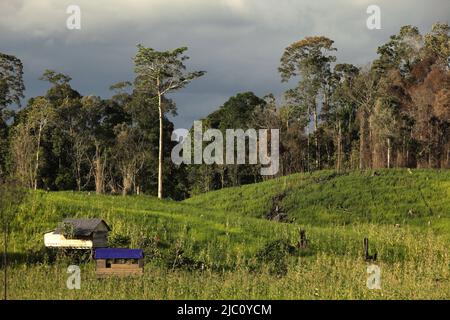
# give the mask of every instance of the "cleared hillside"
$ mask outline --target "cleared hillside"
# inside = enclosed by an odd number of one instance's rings
[[[128,197],[67,192],[32,192],[13,225],[10,244],[12,267],[9,273],[10,298],[73,299],[207,299],[245,299],[310,298],[314,299],[363,298],[450,298],[449,241],[448,235],[450,178],[450,171],[416,171],[393,170],[337,175],[331,172],[300,174],[243,187],[226,189],[197,196],[183,202],[163,201],[148,196],[132,196]],[[97,217],[105,219],[112,228],[111,239],[129,238],[130,242],[126,246],[143,248],[147,257],[144,278],[96,280],[93,262],[82,262],[70,257],[56,258],[43,248],[43,233],[56,227],[65,217]],[[368,262],[363,259],[362,241],[364,237],[370,238],[370,251],[378,254],[377,264],[383,270],[382,290],[369,290],[366,286]],[[66,289],[67,265],[78,263],[82,269],[82,290],[70,290]],[[275,202],[293,223],[282,223],[268,220],[264,217],[273,207]],[[297,249],[300,229],[305,229],[310,243],[306,249]]]
[[[359,223],[394,224],[407,224],[419,226],[429,225],[434,229],[450,235],[450,170],[417,170],[391,169],[349,172],[338,174],[331,171],[322,171],[310,174],[296,174],[267,181],[262,183],[224,189],[199,195],[184,201],[197,206],[260,218],[266,217],[275,204],[297,223],[321,226],[340,225]]]

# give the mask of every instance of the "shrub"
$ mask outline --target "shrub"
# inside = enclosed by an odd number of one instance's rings
[[[257,260],[260,264],[266,264],[269,268],[269,273],[280,276],[286,275],[288,270],[288,265],[287,258],[288,256],[296,254],[297,251],[295,247],[291,245],[288,241],[281,239],[269,242],[258,252],[256,256]]]
[[[130,237],[126,235],[117,234],[113,234],[108,237],[108,245],[111,247],[124,248],[129,247],[131,243],[131,239]]]

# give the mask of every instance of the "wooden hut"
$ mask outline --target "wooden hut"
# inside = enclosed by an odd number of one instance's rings
[[[78,249],[87,249],[107,247],[108,243],[107,239],[110,228],[103,219],[93,218],[87,219],[65,219],[57,229],[44,235],[44,242],[46,247]]]
[[[98,277],[113,275],[125,276],[130,275],[142,275],[144,266],[143,255],[143,251],[140,249],[112,248],[101,248],[95,250],[94,258],[96,261],[96,273]]]

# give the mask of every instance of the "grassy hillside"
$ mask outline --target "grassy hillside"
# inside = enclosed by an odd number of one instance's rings
[[[345,225],[357,223],[371,223],[387,225],[392,224],[406,224],[422,227],[426,225],[450,237],[450,170],[391,170],[376,170],[338,174],[331,171],[323,171],[310,174],[296,174],[257,184],[225,189],[200,195],[184,201],[203,208],[216,209],[259,218],[264,218],[274,203],[273,199],[277,197],[281,199],[278,204],[296,223],[320,226]]]
[[[374,172],[357,172],[339,175],[325,171],[312,174],[298,174],[258,184],[226,189],[197,196],[182,202],[162,201],[146,196],[100,196],[83,193],[61,192],[54,193],[36,192],[31,194],[14,223],[10,246],[15,263],[9,275],[10,298],[78,299],[153,299],[182,298],[193,299],[246,298],[287,299],[308,298],[316,299],[363,298],[450,298],[450,258],[449,254],[450,214],[450,171],[426,171],[385,170]],[[56,258],[43,249],[43,233],[54,228],[64,217],[102,217],[112,228],[112,238],[130,237],[131,247],[144,247],[147,260],[144,278],[96,280],[92,263],[82,262],[82,290],[70,290],[66,288],[67,266],[75,262],[70,258]],[[371,250],[378,253],[378,264],[382,271],[382,290],[368,290],[366,286],[368,264],[362,258],[362,240],[366,236],[371,241]],[[279,223],[263,218],[277,204],[293,223]],[[300,228],[306,229],[310,244],[308,248],[300,250],[295,247]]]

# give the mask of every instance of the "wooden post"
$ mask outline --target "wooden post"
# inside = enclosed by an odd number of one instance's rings
[[[364,250],[364,254],[365,260],[368,260],[369,253],[368,249],[369,245],[368,242],[368,238],[364,238],[363,243]]]
[[[376,261],[377,259],[377,254],[376,252],[372,255],[369,254],[369,242],[368,238],[364,238],[363,244],[364,248],[364,256],[366,261]]]

